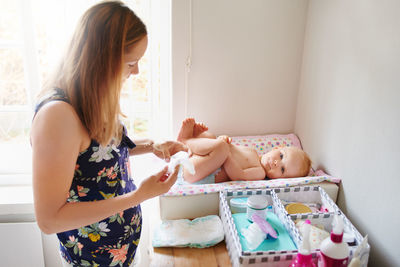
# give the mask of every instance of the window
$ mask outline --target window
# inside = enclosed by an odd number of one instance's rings
[[[0,0],[0,156],[0,184],[11,183],[30,183],[31,163],[31,150],[29,142],[29,133],[35,102],[35,97],[40,90],[42,84],[56,65],[64,50],[79,18],[87,8],[100,1],[87,0],[73,1],[64,0],[60,1],[44,0],[20,0],[16,1]],[[128,129],[130,136],[150,136],[155,138],[171,134],[169,104],[170,100],[169,71],[169,1],[157,0],[129,0],[124,2],[133,9],[138,16],[143,20],[148,28],[149,36],[149,45],[145,55],[139,64],[140,74],[131,78],[125,83],[121,96],[121,104],[122,110],[127,117],[124,122]],[[10,180],[10,176],[22,178]],[[162,133],[156,131],[164,128]]]

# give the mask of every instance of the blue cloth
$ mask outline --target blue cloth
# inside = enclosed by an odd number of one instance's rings
[[[271,212],[267,212],[267,220],[273,228],[274,228],[278,235],[278,239],[269,238],[265,239],[255,250],[250,250],[248,246],[247,240],[243,234],[243,228],[247,229],[251,223],[247,217],[247,213],[238,213],[232,214],[233,220],[237,230],[239,234],[239,240],[242,247],[242,251],[268,251],[272,250],[275,251],[279,251],[296,250],[297,248],[295,244],[291,238],[288,231],[279,219],[275,213]]]
[[[119,266],[128,267],[133,260],[140,237],[141,231],[142,217],[140,204],[93,224],[57,234],[60,244],[61,255],[66,261],[74,266]],[[103,147],[95,140],[91,140],[90,146],[78,155],[73,179],[66,202],[84,202],[97,201],[114,197],[134,191],[136,187],[130,175],[129,156],[129,148],[134,148],[135,144],[127,137],[125,127],[122,140],[118,146],[110,145]],[[57,100],[69,102],[59,89],[56,94],[40,103],[37,107],[36,111],[47,102]]]

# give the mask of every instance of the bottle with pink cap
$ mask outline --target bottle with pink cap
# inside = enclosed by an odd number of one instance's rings
[[[309,239],[311,224],[310,220],[306,220],[304,224],[302,225],[303,229],[303,240],[296,258],[295,259],[291,264],[289,267],[314,267],[316,266],[313,261],[310,248]]]
[[[335,213],[333,220],[333,228],[329,237],[322,241],[320,248],[320,256],[318,262],[318,267],[344,267],[348,265],[349,253],[349,248],[347,243],[343,241],[343,234],[344,230],[343,219]]]

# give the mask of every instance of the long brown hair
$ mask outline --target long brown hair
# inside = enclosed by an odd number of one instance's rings
[[[135,15],[133,11],[119,1],[107,1],[94,5],[83,14],[76,28],[69,46],[63,59],[55,74],[43,91],[48,91],[57,87],[64,91],[71,104],[74,108],[83,124],[87,129],[91,138],[103,145],[108,144],[114,137],[119,143],[122,133],[122,129],[119,117],[121,113],[119,102],[122,83],[122,74],[124,58],[124,53],[128,51],[142,38],[147,35],[146,25]]]

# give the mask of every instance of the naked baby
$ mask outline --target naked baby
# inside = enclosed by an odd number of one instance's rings
[[[232,144],[230,136],[222,135],[217,137],[209,131],[207,126],[202,123],[196,122],[194,118],[186,118],[182,124],[177,140],[187,145],[190,151],[191,155],[190,159],[193,163],[196,171],[194,175],[184,170],[183,176],[185,181],[191,183],[198,182],[213,173],[216,173],[214,181],[207,181],[218,183],[233,180],[262,180],[266,178],[283,178],[302,177],[307,175],[311,166],[311,162],[307,154],[301,149],[294,147],[283,147],[272,150],[261,156],[258,155],[257,151],[251,148]]]

